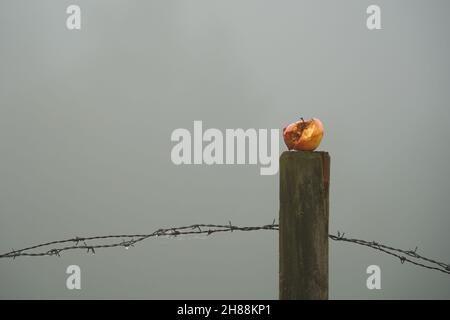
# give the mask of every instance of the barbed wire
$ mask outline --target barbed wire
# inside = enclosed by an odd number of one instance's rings
[[[166,228],[159,229],[149,234],[130,234],[110,235],[86,237],[77,237],[61,240],[53,241],[32,246],[17,250],[12,249],[11,251],[0,255],[0,258],[10,258],[14,259],[20,256],[60,256],[62,252],[72,250],[86,250],[87,253],[96,254],[95,249],[119,247],[124,247],[127,249],[142,241],[156,237],[176,237],[194,235],[203,235],[208,236],[215,233],[225,232],[242,231],[271,230],[278,230],[278,226],[274,220],[272,224],[254,227],[241,227],[232,225],[230,220],[227,225],[207,224],[196,224],[187,226]],[[45,251],[37,251],[35,250],[52,246],[59,246]],[[113,241],[109,243],[96,243],[97,241]],[[66,246],[61,246],[65,244],[73,244]]]
[[[448,264],[432,259],[426,257],[417,253],[418,247],[416,246],[414,250],[406,250],[395,248],[391,246],[385,245],[375,241],[367,241],[365,240],[348,238],[344,237],[345,233],[340,233],[338,230],[337,235],[329,235],[329,238],[335,241],[342,241],[357,244],[363,246],[369,247],[376,250],[380,251],[384,253],[398,258],[403,265],[406,261],[407,262],[420,267],[445,273],[450,275],[450,264]]]
[[[73,250],[84,250],[88,253],[96,254],[96,249],[119,247],[123,247],[126,249],[133,247],[138,243],[150,238],[165,237],[198,236],[200,235],[209,236],[216,233],[221,233],[237,231],[253,231],[270,230],[279,231],[279,225],[274,221],[270,224],[259,226],[242,227],[234,225],[230,222],[224,225],[214,224],[195,224],[187,226],[178,227],[162,228],[148,234],[128,234],[82,237],[76,237],[67,239],[48,242],[16,250],[12,249],[9,253],[0,254],[0,258],[9,258],[14,259],[21,256],[28,256],[32,257],[41,256],[61,256],[62,252]],[[417,246],[414,250],[407,250],[395,248],[375,241],[368,241],[360,239],[347,238],[344,233],[338,231],[336,235],[330,233],[329,238],[334,241],[339,241],[351,243],[370,248],[398,258],[402,264],[407,262],[419,267],[450,274],[450,264],[431,259],[419,254]],[[104,241],[110,241],[105,244]],[[52,248],[43,250],[48,247]]]

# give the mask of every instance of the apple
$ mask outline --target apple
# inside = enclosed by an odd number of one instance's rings
[[[323,126],[321,121],[317,118],[313,118],[307,121],[306,122],[302,117],[301,120],[296,122],[289,125],[283,129],[283,135],[284,141],[289,150],[308,151],[312,151],[316,149],[320,144],[323,136]]]

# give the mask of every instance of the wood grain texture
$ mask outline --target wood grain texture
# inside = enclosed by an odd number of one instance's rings
[[[288,151],[282,154],[280,158],[280,196],[279,229],[279,299],[328,299],[328,242],[330,158],[328,152]]]

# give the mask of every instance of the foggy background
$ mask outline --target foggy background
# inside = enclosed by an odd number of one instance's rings
[[[450,263],[449,212],[450,66],[449,1],[437,1],[286,1],[263,0],[45,1],[2,0],[0,4],[0,253],[43,242],[79,236],[151,232],[159,228],[199,223],[263,225],[278,217],[278,176],[260,176],[258,165],[174,166],[170,160],[171,134],[175,128],[193,129],[193,120],[202,120],[205,128],[280,128],[302,117],[319,117],[325,125],[325,135],[320,148],[331,154],[330,232],[343,231],[348,236],[380,241],[407,250],[419,246],[419,253]],[[278,233],[271,231],[217,234],[207,239],[176,240],[152,239],[127,250],[123,248],[100,250],[94,256],[81,251],[65,252],[61,258],[49,257],[6,259],[0,260],[0,298],[69,298],[278,299]],[[450,276],[401,263],[397,259],[357,245],[330,242],[330,299],[450,298]],[[366,9],[371,3],[381,6],[382,30],[370,31],[366,28]],[[71,3],[81,6],[81,31],[66,30],[66,9]],[[73,263],[81,267],[81,290],[66,290],[66,268]],[[366,267],[372,264],[381,266],[381,290],[366,289]],[[280,138],[280,152],[286,150]]]

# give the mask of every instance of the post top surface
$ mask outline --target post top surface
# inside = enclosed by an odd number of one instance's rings
[[[329,153],[325,151],[296,151],[293,150],[289,151],[285,151],[281,154],[280,159],[280,160],[285,158],[287,159],[304,158],[308,159],[313,158],[320,158],[324,156],[329,158]]]

